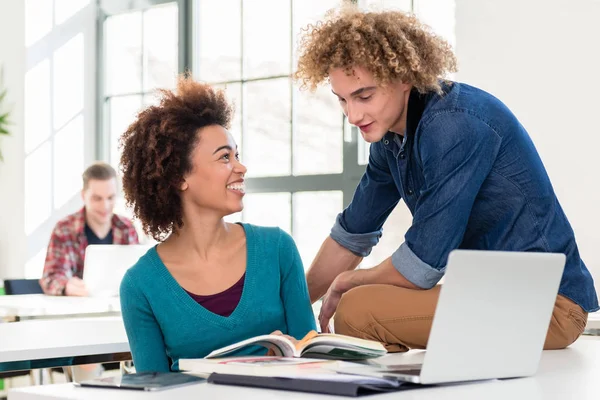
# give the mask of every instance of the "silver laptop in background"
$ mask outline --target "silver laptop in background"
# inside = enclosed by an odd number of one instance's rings
[[[136,263],[153,245],[112,245],[89,245],[86,249],[84,262],[83,279],[90,297],[114,297],[119,295],[119,289],[121,281],[126,271]]]
[[[415,383],[428,384],[532,376],[537,371],[566,259],[565,255],[552,253],[510,252],[455,250],[450,253],[427,347],[422,364],[351,368],[355,374],[384,376]]]

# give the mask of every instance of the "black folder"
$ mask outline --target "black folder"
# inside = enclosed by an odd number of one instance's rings
[[[419,385],[406,382],[395,388],[361,384],[349,382],[344,382],[317,380],[275,377],[225,374],[213,373],[208,378],[209,383],[216,384],[274,389],[344,396],[353,397],[364,395],[424,387],[424,385]]]

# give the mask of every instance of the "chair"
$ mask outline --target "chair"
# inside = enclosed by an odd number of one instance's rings
[[[14,295],[37,294],[42,294],[43,291],[37,279],[6,279],[4,281],[5,295]]]

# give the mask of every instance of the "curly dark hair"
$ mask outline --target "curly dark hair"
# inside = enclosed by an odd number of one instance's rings
[[[227,100],[223,90],[216,89],[207,84],[195,81],[187,75],[179,77],[176,90],[160,90],[160,104],[143,109],[119,140],[122,151],[120,163],[123,176],[123,188],[127,205],[133,207],[134,215],[141,221],[144,232],[160,242],[169,234],[183,225],[180,189],[186,175],[192,171],[191,153],[200,139],[198,132],[203,127],[217,124],[229,130],[233,109]]]
[[[434,34],[429,27],[421,23],[414,15],[398,11],[363,12],[354,4],[346,2],[338,9],[329,10],[324,21],[309,25],[303,29],[299,47],[299,57],[295,79],[301,83],[301,87],[313,90],[326,80],[332,69],[341,68],[350,73],[354,67],[359,66],[367,69],[378,83],[385,84],[397,79],[412,84],[419,92],[441,91],[439,80],[449,73],[457,70],[456,59],[449,44],[440,37]]]

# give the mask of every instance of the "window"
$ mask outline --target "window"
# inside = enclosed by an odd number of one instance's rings
[[[27,48],[27,69],[25,75],[24,109],[25,195],[25,233],[27,237],[27,260],[24,273],[26,277],[40,277],[43,266],[43,260],[51,231],[56,221],[78,207],[78,195],[81,188],[81,174],[89,158],[91,142],[93,124],[93,101],[86,101],[86,95],[93,91],[94,83],[86,80],[86,61],[92,53],[89,44],[93,42],[93,4],[88,0],[25,0],[25,44]]]
[[[158,4],[150,7],[130,9],[124,2],[110,1],[102,1],[102,7],[104,14],[103,32],[104,62],[104,83],[102,92],[103,136],[108,138],[107,144],[102,150],[107,153],[110,164],[117,169],[120,157],[119,138],[133,120],[142,107],[154,102],[156,88],[173,88],[179,69],[179,3],[174,1],[152,2]]]
[[[350,201],[368,160],[368,145],[345,122],[340,107],[326,85],[313,93],[301,92],[290,77],[296,65],[298,36],[302,27],[323,17],[326,11],[339,5],[339,1],[231,0],[217,2],[196,0],[198,28],[195,32],[194,71],[197,78],[222,86],[236,105],[236,114],[232,130],[240,148],[243,161],[248,167],[247,194],[241,219],[258,224],[277,225],[294,235],[306,268],[309,266],[339,213]],[[401,204],[390,217],[384,228],[386,235],[370,257],[362,263],[364,267],[375,265],[393,252],[398,246],[411,220],[409,211]],[[410,10],[413,2],[409,0],[387,1],[359,1],[362,7]],[[221,29],[223,19],[229,22],[227,30]],[[269,15],[269,25],[263,22],[264,15]]]
[[[299,248],[304,264],[308,266],[342,208],[344,196],[352,196],[353,186],[345,184],[345,172],[357,167],[355,157],[344,158],[344,118],[339,106],[327,86],[314,93],[301,92],[290,77],[296,62],[297,35],[305,25],[323,17],[326,11],[339,5],[337,0],[292,1],[288,0],[244,0],[210,1],[197,0],[195,4],[198,26],[194,40],[194,77],[226,89],[229,99],[235,103],[236,112],[231,131],[239,146],[242,159],[248,168],[245,208],[239,217],[245,221],[261,225],[276,225],[293,235]],[[227,29],[222,29],[224,19],[228,21]],[[269,15],[269,24],[264,23],[265,15]]]
[[[153,101],[152,88],[171,87],[177,72],[189,66],[195,78],[225,89],[236,110],[231,129],[248,172],[244,212],[226,218],[231,221],[240,220],[262,225],[277,225],[294,236],[306,268],[330,230],[336,216],[350,201],[368,160],[368,146],[347,123],[335,98],[326,86],[313,93],[301,92],[290,77],[296,66],[298,36],[302,27],[323,17],[326,11],[339,6],[339,0],[189,0],[148,0],[138,7],[115,0],[101,0],[103,26],[104,68],[101,103],[103,141],[101,153],[114,165],[118,164],[118,139],[141,107]],[[411,221],[410,213],[401,203],[384,226],[385,236],[362,267],[371,267],[388,256],[398,247]],[[361,6],[379,9],[391,8],[418,11],[437,24],[448,21],[436,17],[434,3],[427,0],[358,0]],[[442,30],[444,34],[454,29],[446,26]]]
[[[163,0],[154,0],[140,3],[138,7],[118,0],[101,0],[101,11],[102,29],[99,42],[104,50],[102,54],[103,75],[101,83],[99,113],[101,117],[99,159],[106,159],[118,172],[120,158],[119,139],[141,109],[156,102],[156,88],[174,88],[178,73],[186,68],[180,57],[185,39],[180,21],[186,9],[187,1]],[[122,195],[117,201],[115,212],[132,218],[131,210],[126,208]],[[140,223],[134,221],[138,228]]]

